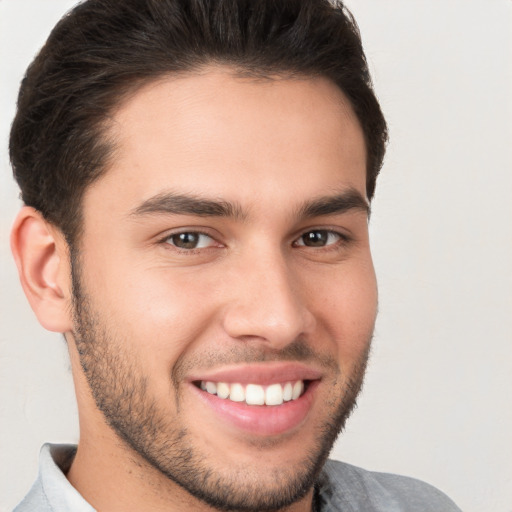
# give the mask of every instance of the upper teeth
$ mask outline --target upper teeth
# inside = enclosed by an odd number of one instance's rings
[[[237,402],[245,402],[250,405],[279,405],[286,401],[295,400],[300,397],[304,389],[304,382],[301,380],[291,382],[287,382],[282,384],[278,383],[267,386],[263,386],[256,384],[248,384],[244,386],[239,383],[232,383],[205,381],[201,381],[200,388],[211,394],[216,394],[219,398],[231,400]]]

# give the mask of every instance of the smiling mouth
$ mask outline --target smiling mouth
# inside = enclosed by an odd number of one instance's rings
[[[271,406],[277,406],[287,402],[291,402],[296,400],[302,396],[309,384],[309,380],[297,380],[280,383],[276,383],[266,386],[250,383],[246,384],[206,381],[197,381],[193,383],[198,387],[209,394],[215,395],[219,398],[233,402],[244,403],[248,405]]]

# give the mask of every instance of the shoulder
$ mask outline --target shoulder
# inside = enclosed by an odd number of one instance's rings
[[[318,490],[323,507],[320,509],[324,512],[333,512],[342,508],[348,511],[367,512],[461,512],[459,508],[443,493],[431,485],[416,479],[393,474],[368,471],[345,463],[329,460],[326,464],[320,479]]]
[[[14,512],[32,512],[36,511],[41,512],[53,512],[51,506],[48,501],[46,497],[42,486],[40,480],[36,480],[29,492],[13,511]]]
[[[13,512],[94,512],[94,510],[70,484],[65,475],[70,466],[76,451],[76,447],[72,445],[55,445],[45,444],[41,449],[39,461],[39,470],[37,479],[29,492]]]

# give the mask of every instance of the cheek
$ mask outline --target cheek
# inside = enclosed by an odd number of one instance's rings
[[[329,338],[334,345],[334,349],[338,355],[338,360],[343,364],[348,364],[360,358],[366,351],[373,332],[377,310],[377,286],[373,266],[370,261],[356,267],[343,269],[336,276],[332,275],[325,285],[326,292],[316,308],[316,316],[323,328],[327,330]]]
[[[215,308],[210,287],[196,280],[193,275],[173,272],[169,269],[131,266],[103,266],[102,270],[88,275],[96,275],[96,280],[87,286],[88,292],[107,327],[123,345],[122,350],[135,355],[150,370],[168,370],[188,347],[194,343],[209,324]]]

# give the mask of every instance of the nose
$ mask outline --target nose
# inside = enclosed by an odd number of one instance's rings
[[[281,349],[301,336],[307,335],[314,330],[315,318],[305,301],[305,291],[281,254],[264,257],[260,254],[258,258],[251,258],[232,273],[229,280],[230,296],[229,303],[224,311],[223,326],[229,336],[244,340],[259,339],[271,348]]]

